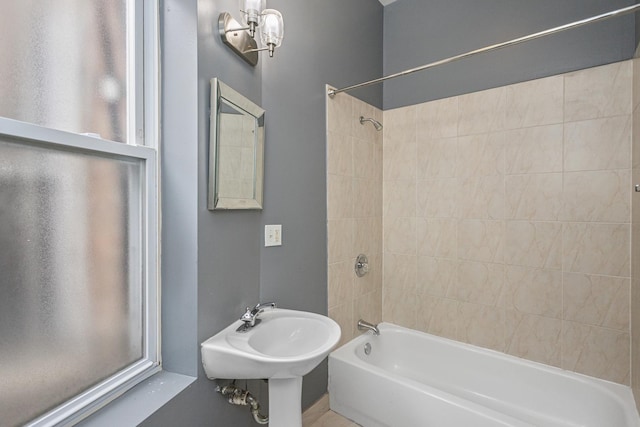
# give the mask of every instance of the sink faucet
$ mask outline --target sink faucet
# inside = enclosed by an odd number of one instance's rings
[[[246,307],[246,312],[242,315],[240,319],[244,322],[237,331],[245,331],[255,326],[259,322],[258,315],[263,312],[267,308],[274,308],[277,306],[273,301],[268,303],[258,303],[254,308]]]
[[[377,326],[370,323],[361,319],[357,322],[357,326],[358,330],[371,330],[374,334],[375,335],[380,335],[380,332]]]

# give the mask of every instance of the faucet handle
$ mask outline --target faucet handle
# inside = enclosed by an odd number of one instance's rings
[[[254,308],[246,307],[245,312],[240,318],[240,320],[245,323],[236,330],[239,332],[246,332],[250,328],[251,328],[261,321],[258,317],[259,314],[263,312],[265,308],[275,308],[276,304],[272,302],[268,303],[262,303],[257,304]]]
[[[244,314],[242,315],[240,319],[244,321],[251,321],[254,315],[253,312],[252,308],[247,306],[245,310],[246,310]]]

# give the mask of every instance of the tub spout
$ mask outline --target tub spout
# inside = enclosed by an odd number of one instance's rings
[[[380,332],[377,326],[362,319],[359,319],[357,326],[358,330],[367,331],[365,330],[370,330],[376,335],[380,335]]]

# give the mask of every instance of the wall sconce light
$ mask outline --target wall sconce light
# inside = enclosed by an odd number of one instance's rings
[[[219,32],[223,42],[249,64],[256,66],[258,62],[258,52],[269,50],[269,56],[273,58],[274,50],[281,45],[284,35],[284,26],[282,14],[278,11],[273,9],[266,9],[266,0],[240,0],[240,9],[243,16],[243,26],[227,12],[220,13],[218,24]],[[259,48],[254,38],[257,28],[260,33],[260,37],[263,47]]]

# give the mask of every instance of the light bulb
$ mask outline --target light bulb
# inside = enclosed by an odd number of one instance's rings
[[[245,25],[249,26],[249,30],[252,38],[255,33],[255,28],[259,25],[260,17],[262,12],[266,6],[266,0],[240,0],[240,8],[243,13],[243,21]]]
[[[269,48],[269,54],[272,58],[274,49],[281,46],[284,36],[284,25],[282,15],[279,11],[272,9],[265,9],[262,13],[260,27],[262,44]]]

